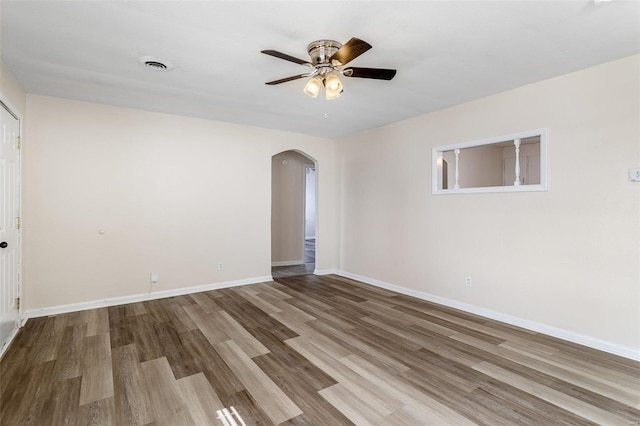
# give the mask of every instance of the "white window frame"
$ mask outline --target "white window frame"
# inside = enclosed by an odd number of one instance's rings
[[[439,146],[432,148],[432,194],[436,195],[449,194],[484,193],[523,192],[548,191],[548,140],[546,128],[540,128],[521,132],[465,142]],[[438,188],[438,162],[442,160],[443,156],[443,152],[458,149],[468,148],[501,143],[512,140],[529,138],[540,136],[540,183],[531,185],[526,184],[517,186],[500,186],[450,189],[442,189]]]

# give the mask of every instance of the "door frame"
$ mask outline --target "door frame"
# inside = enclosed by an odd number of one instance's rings
[[[300,223],[302,234],[301,246],[302,252],[302,263],[304,266],[305,238],[305,221],[306,199],[306,166],[310,165],[316,170],[315,181],[316,192],[315,196],[316,208],[315,206],[316,216],[315,232],[316,234],[316,267],[313,271],[317,270],[317,259],[318,261],[317,250],[318,242],[321,237],[320,233],[319,214],[319,161],[305,151],[295,147],[275,150],[271,153],[269,158],[271,162],[270,171],[270,200],[271,204],[270,215],[270,223],[274,223],[272,215],[273,211],[273,158],[278,155],[290,151],[300,154],[306,159],[303,163],[303,171],[299,176],[303,189],[303,201],[299,207],[301,209],[302,217]],[[273,253],[269,249],[269,260],[271,267],[275,266],[273,260]],[[271,248],[274,233],[270,232],[270,246]]]
[[[19,329],[24,325],[23,310],[22,284],[23,270],[22,232],[24,228],[24,223],[22,211],[23,193],[23,180],[22,155],[24,144],[24,140],[22,140],[23,130],[23,117],[2,92],[0,92],[0,108],[6,109],[12,116],[18,120],[18,135],[21,139],[21,145],[18,151],[18,166],[19,170],[18,177],[19,181],[17,186],[18,196],[18,214],[21,219],[20,228],[17,241],[17,267],[18,271],[17,284],[17,296],[20,300],[20,305],[17,310],[17,315],[16,326],[8,338],[4,347],[0,341],[0,359],[2,358],[16,336]]]
[[[315,162],[310,163],[304,163],[303,168],[303,180],[304,178],[303,186],[304,190],[303,199],[303,239],[302,244],[303,264],[306,264],[306,229],[307,193],[307,169],[314,169],[314,190],[315,194],[314,219],[314,235],[314,240],[318,239],[317,238],[317,226],[318,222],[317,217],[317,172]],[[307,157],[311,162],[312,161],[307,155]],[[315,256],[314,258],[314,264],[315,262]]]

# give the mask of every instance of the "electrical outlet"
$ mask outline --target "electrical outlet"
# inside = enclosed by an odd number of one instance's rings
[[[468,287],[472,287],[472,277],[470,276],[466,276],[465,279],[465,285]]]
[[[217,268],[220,272],[221,271],[224,269],[224,265],[222,261],[219,261],[218,264]]]
[[[150,282],[153,283],[157,283],[159,279],[158,274],[157,272],[152,272],[150,276]]]

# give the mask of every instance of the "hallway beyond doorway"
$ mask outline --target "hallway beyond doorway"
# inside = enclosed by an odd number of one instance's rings
[[[304,264],[299,265],[283,266],[272,267],[272,276],[274,279],[279,278],[284,278],[293,276],[308,275],[313,274],[315,267],[315,239],[305,240],[305,247]]]

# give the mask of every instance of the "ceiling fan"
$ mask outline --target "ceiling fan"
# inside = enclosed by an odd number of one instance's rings
[[[313,68],[309,73],[291,76],[265,83],[269,85],[275,85],[303,78],[310,77],[303,91],[308,95],[315,98],[324,87],[325,98],[329,100],[337,98],[343,90],[342,83],[338,76],[340,74],[346,77],[352,77],[385,80],[392,80],[396,73],[395,69],[351,67],[344,66],[373,47],[369,43],[354,37],[344,44],[331,40],[317,40],[308,45],[307,50],[311,61],[297,58],[275,50],[262,50],[261,53]]]

